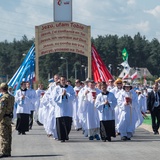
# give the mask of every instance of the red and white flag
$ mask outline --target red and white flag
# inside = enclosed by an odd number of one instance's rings
[[[125,76],[121,79],[125,79],[130,78],[130,76],[128,72],[126,75],[125,73]]]
[[[137,71],[132,75],[131,76],[132,81],[133,80],[137,78],[138,78],[138,74]]]
[[[101,82],[103,81],[108,82],[109,79],[113,79],[112,75],[111,74],[106,67],[100,56],[97,51],[95,47],[92,45],[92,70],[95,83],[96,82]]]

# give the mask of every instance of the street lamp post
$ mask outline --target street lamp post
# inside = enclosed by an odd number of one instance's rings
[[[85,80],[87,76],[87,66],[81,65],[82,68],[83,66],[85,73]]]
[[[110,74],[112,70],[112,64],[109,64],[108,66],[109,68]]]
[[[59,58],[62,59],[66,60],[66,76],[68,80],[68,62],[67,58],[61,57]]]
[[[59,68],[58,66],[59,71],[61,75],[65,75],[63,73],[63,69],[61,65]]]
[[[75,64],[75,81],[77,78],[77,68]]]
[[[120,68],[122,67],[117,67],[117,77],[118,75],[122,69]]]

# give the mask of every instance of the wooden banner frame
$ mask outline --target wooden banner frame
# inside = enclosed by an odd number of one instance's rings
[[[43,24],[39,26],[35,26],[35,38],[36,58],[36,72],[35,74],[37,83],[39,80],[39,57],[47,54],[59,52],[71,52],[73,53],[82,55],[87,57],[88,59],[88,78],[92,78],[91,69],[91,27],[86,25],[75,22],[52,22],[44,24]]]

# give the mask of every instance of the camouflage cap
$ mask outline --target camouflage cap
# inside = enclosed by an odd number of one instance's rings
[[[1,89],[3,89],[8,90],[8,86],[7,83],[1,83],[0,88]]]

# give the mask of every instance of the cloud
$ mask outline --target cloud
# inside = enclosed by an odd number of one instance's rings
[[[135,5],[136,4],[135,0],[128,0],[127,3],[129,5]]]
[[[144,12],[148,13],[158,18],[160,17],[160,6],[156,6],[154,9],[150,10],[145,10]]]
[[[80,1],[73,1],[73,21],[88,25],[90,25],[93,38],[99,35],[113,34],[113,35],[117,34],[119,36],[123,36],[124,34],[133,35],[137,33],[137,32],[141,32],[147,36],[147,34],[150,35],[150,39],[153,37],[157,37],[156,33],[159,29],[158,27],[160,22],[153,19],[152,15],[159,18],[160,16],[160,6],[156,5],[159,3],[157,2],[152,2],[145,4],[147,2],[135,0],[117,0],[109,1],[103,0],[99,1],[88,0],[84,0]],[[47,0],[47,2],[43,0],[17,0],[12,6],[13,1],[0,0],[0,13],[1,17],[0,22],[0,35],[1,33],[0,41],[6,39],[10,41],[14,38],[21,39],[24,34],[27,35],[28,39],[35,37],[35,26],[45,23],[53,21],[53,0]],[[146,13],[151,15],[146,17]],[[157,6],[157,7],[154,8],[153,6]],[[150,10],[147,8],[151,8]]]
[[[108,15],[107,12],[110,13],[110,11],[109,11],[111,7],[111,6],[110,2],[106,2],[106,0],[97,1],[89,0],[83,0],[79,2],[73,2],[73,17],[75,21],[80,20],[82,20],[82,23],[87,22],[88,24],[92,22],[93,21],[97,21],[100,17],[100,19],[107,15]]]
[[[135,28],[140,31],[143,32],[148,32],[149,30],[149,22],[147,21],[143,21],[145,22],[141,22],[135,25]]]

